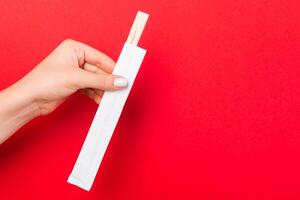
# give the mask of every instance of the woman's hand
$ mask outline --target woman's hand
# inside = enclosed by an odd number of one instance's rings
[[[10,87],[0,92],[0,144],[22,126],[33,118],[40,115],[46,115],[54,110],[69,96],[79,90],[91,98],[98,104],[101,100],[104,90],[116,90],[121,89],[127,86],[127,80],[119,76],[111,75],[114,67],[115,63],[111,58],[95,49],[82,43],[68,39],[63,42],[47,57],[22,79]]]
[[[112,75],[111,76],[115,63],[111,58],[95,49],[82,43],[68,39],[63,42],[46,58],[21,81],[22,85],[27,88],[28,93],[34,98],[34,101],[39,107],[42,116],[51,112],[67,98],[68,96],[81,89],[81,92],[87,95],[97,103],[99,103],[103,94],[104,90],[113,90],[120,89],[127,86],[127,82],[124,78]]]

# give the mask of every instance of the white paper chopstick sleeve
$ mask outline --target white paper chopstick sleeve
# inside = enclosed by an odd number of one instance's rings
[[[135,79],[146,52],[146,50],[126,42],[124,45],[114,70],[113,74],[124,76],[128,79],[128,86],[126,89],[119,91],[108,91],[104,93],[102,100],[99,106],[91,126],[76,162],[71,174],[68,179],[69,183],[76,185],[86,190],[90,190],[104,155],[117,123],[125,103]]]

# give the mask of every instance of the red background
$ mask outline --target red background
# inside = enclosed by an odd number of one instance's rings
[[[300,123],[300,68],[300,25],[300,0],[193,0],[164,1],[160,0],[145,1],[51,0],[1,0],[0,31],[0,88],[5,88],[25,75],[65,38],[71,38],[88,44],[117,59],[137,11],[142,10],[150,14],[150,18],[139,45],[148,51],[91,191],[87,192],[71,185],[66,182],[76,160],[97,108],[97,104],[76,93],[54,113],[35,120],[23,128],[0,148],[0,199],[276,199],[300,199],[299,183],[300,175]]]

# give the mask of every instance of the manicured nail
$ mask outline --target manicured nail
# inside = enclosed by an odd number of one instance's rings
[[[114,86],[117,87],[126,87],[128,83],[128,81],[124,78],[115,78],[114,81]]]

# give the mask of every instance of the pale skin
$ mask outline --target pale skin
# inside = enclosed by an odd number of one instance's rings
[[[31,120],[39,116],[48,114],[52,112],[61,104],[65,101],[67,97],[78,91],[86,95],[99,104],[105,90],[119,90],[127,87],[127,80],[123,77],[112,74],[115,63],[112,59],[103,53],[85,44],[69,39],[64,41],[40,63],[36,67],[20,80],[6,89],[0,92],[0,145],[16,132],[20,128]]]

